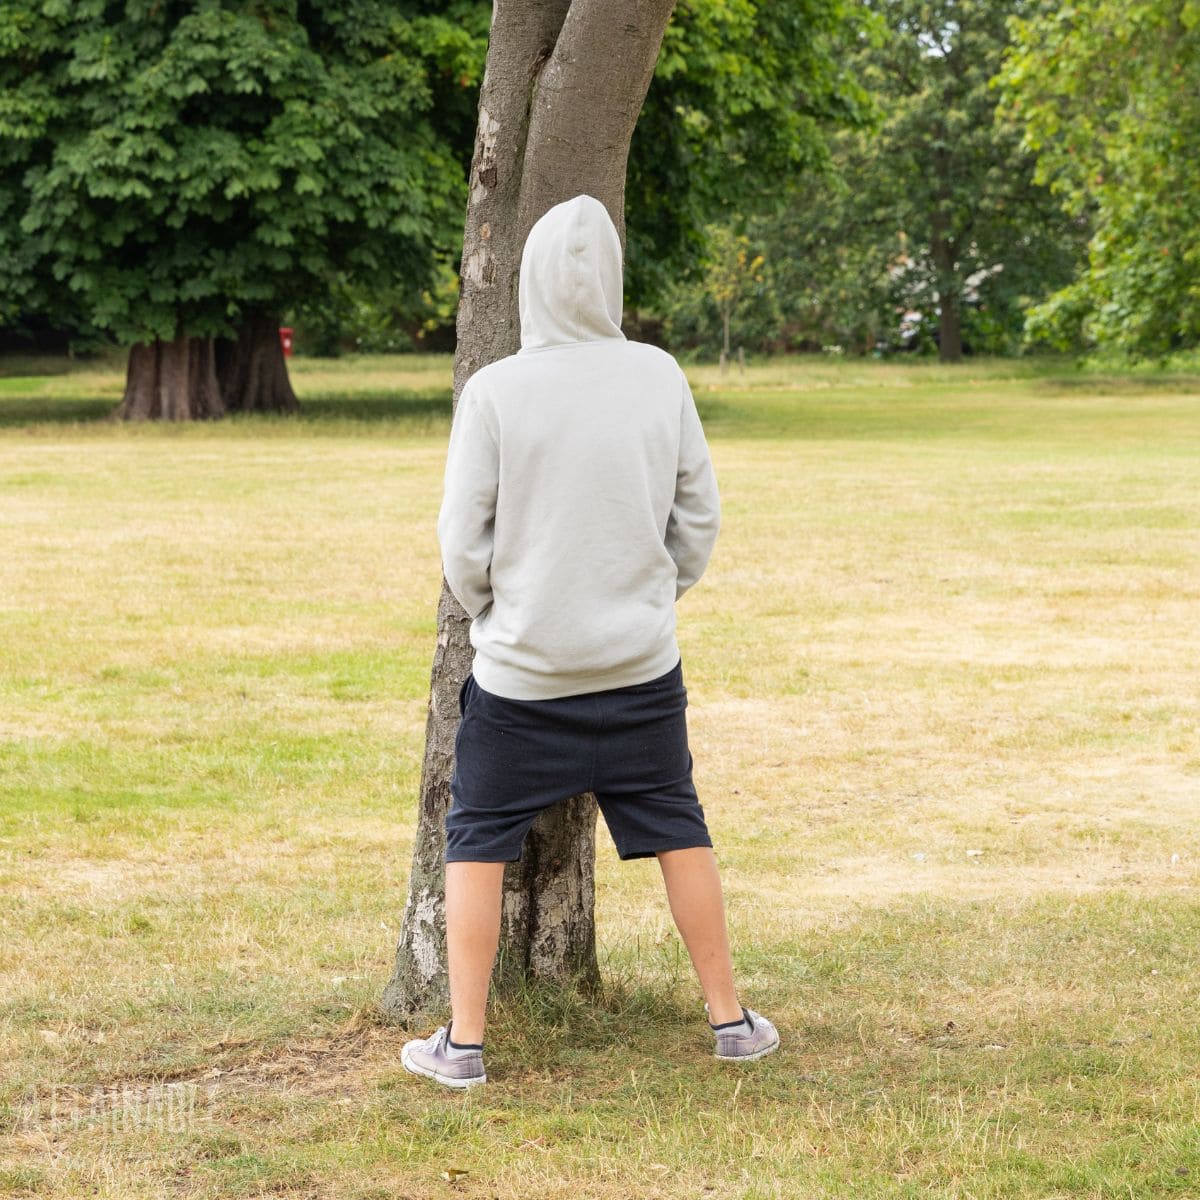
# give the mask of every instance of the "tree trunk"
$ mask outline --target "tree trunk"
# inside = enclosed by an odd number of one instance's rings
[[[170,341],[158,339],[151,343],[138,343],[130,348],[124,395],[121,403],[111,416],[118,420],[187,420],[220,417],[225,410],[216,374],[214,339],[181,335]]]
[[[943,292],[940,297],[939,310],[939,359],[944,362],[957,362],[962,360],[963,354],[961,327],[961,317],[957,296],[950,292]]]
[[[954,246],[947,235],[945,218],[939,214],[934,215],[931,254],[936,272],[938,287],[939,321],[938,346],[940,360],[944,362],[959,362],[963,356],[960,304],[957,279],[955,275]]]
[[[478,369],[519,349],[518,279],[521,252],[530,227],[548,208],[583,192],[604,202],[624,243],[624,187],[629,146],[674,0],[496,0],[480,103],[464,235],[454,377],[455,404],[466,380]],[[461,684],[470,668],[469,620],[442,583],[413,864],[394,970],[380,1003],[396,1019],[444,1005],[448,994],[444,949],[444,830]],[[598,979],[593,908],[595,802],[591,796],[576,798],[538,817],[527,839],[522,862],[506,868],[497,984],[509,985],[535,977],[594,983]]]
[[[244,412],[298,412],[299,404],[291,385],[279,335],[279,321],[276,315],[254,312],[247,317],[236,340],[220,339],[217,345],[217,369],[220,388],[228,410]]]

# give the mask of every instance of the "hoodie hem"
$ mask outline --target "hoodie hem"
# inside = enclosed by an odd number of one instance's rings
[[[656,648],[654,652],[635,661],[607,669],[582,671],[537,672],[491,659],[485,650],[477,650],[471,673],[482,690],[504,698],[523,701],[550,700],[637,685],[660,677],[673,669],[680,660],[680,650],[673,635],[668,642]]]

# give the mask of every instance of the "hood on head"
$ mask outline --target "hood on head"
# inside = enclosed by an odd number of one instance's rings
[[[623,299],[622,255],[619,235],[604,205],[592,196],[580,195],[550,208],[531,228],[522,253],[519,280],[519,304],[522,350],[532,350],[560,344],[624,337],[620,327]]]

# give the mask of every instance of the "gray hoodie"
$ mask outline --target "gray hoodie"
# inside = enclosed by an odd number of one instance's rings
[[[524,248],[519,283],[522,349],[472,375],[461,393],[450,438],[438,532],[446,582],[470,617],[475,679],[484,691],[519,700],[549,699],[643,683],[671,670],[679,660],[673,602],[701,577],[715,542],[720,506],[710,456],[686,377],[672,356],[661,349],[627,340],[621,332],[622,266],[619,236],[603,204],[584,194],[551,209],[532,227]]]

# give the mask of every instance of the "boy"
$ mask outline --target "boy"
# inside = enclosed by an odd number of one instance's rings
[[[462,391],[451,434],[438,530],[446,582],[470,617],[475,660],[463,689],[447,827],[446,912],[452,1019],[429,1038],[408,1042],[401,1053],[405,1069],[457,1089],[484,1083],[483,1036],[488,986],[498,941],[504,863],[519,859],[525,834],[541,809],[577,794],[594,792],[621,858],[658,857],[674,918],[700,980],[719,1059],[752,1061],[777,1049],[779,1037],[771,1022],[741,1005],[734,988],[720,882],[703,813],[693,785],[673,602],[702,576],[718,532],[720,506],[709,453],[687,381],[673,357],[656,347],[626,340],[620,329],[623,292],[620,238],[603,204],[582,194],[549,210],[530,230],[519,271],[521,350],[476,372]]]

